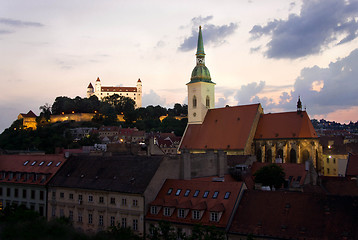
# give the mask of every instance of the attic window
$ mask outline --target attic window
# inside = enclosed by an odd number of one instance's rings
[[[203,198],[207,198],[209,193],[209,191],[205,191],[203,197]]]
[[[25,161],[23,165],[26,166],[29,162],[30,161]]]
[[[175,195],[178,196],[180,195],[181,191],[181,189],[179,189],[177,190]]]
[[[61,161],[57,163],[56,166],[57,168],[62,162]]]
[[[188,196],[191,190],[189,189],[187,189],[184,195],[186,198]]]
[[[226,192],[224,198],[224,199],[228,199],[230,197],[230,193],[232,192]]]
[[[40,162],[39,166],[41,166],[45,163],[44,162],[45,161]]]
[[[49,166],[54,162],[51,161],[46,165]]]
[[[170,195],[172,193],[173,189],[171,188],[170,187],[167,193],[167,195]]]
[[[196,190],[193,196],[194,197],[198,197],[198,196],[200,192],[200,190]]]
[[[214,199],[216,199],[218,196],[219,192],[217,191],[215,191],[212,197]]]
[[[37,161],[35,161],[30,165],[33,166],[35,165]]]

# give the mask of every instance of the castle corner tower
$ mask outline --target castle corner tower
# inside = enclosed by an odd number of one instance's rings
[[[186,84],[188,87],[188,124],[201,124],[203,121],[208,110],[215,107],[215,83],[211,81],[210,73],[208,69],[205,65],[205,57],[203,41],[201,26],[199,28],[199,32],[197,48],[196,57],[196,65],[193,70],[191,76],[190,82]]]

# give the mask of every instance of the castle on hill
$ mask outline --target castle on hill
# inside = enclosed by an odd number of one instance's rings
[[[136,86],[137,87],[123,87],[107,86],[103,86],[101,85],[101,81],[98,77],[95,83],[95,87],[93,88],[92,82],[91,84],[90,82],[87,88],[87,96],[88,98],[92,96],[93,95],[97,96],[99,100],[101,100],[106,97],[116,94],[120,96],[127,97],[133,99],[135,102],[135,108],[140,108],[142,105],[142,83],[140,79],[138,79]]]

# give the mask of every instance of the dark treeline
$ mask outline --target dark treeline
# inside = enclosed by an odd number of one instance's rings
[[[135,128],[149,132],[173,132],[178,136],[182,136],[184,132],[187,122],[187,117],[180,120],[173,118],[176,116],[185,116],[187,113],[187,105],[175,104],[173,108],[168,109],[160,106],[150,106],[135,109],[135,102],[129,98],[114,95],[105,98],[104,101],[99,101],[97,97],[83,98],[77,97],[73,99],[66,97],[57,97],[55,101],[52,105],[46,104],[40,107],[41,112],[37,120],[37,130],[22,130],[22,120],[17,120],[0,135],[0,149],[13,150],[45,151],[47,153],[54,153],[56,148],[77,148],[84,146],[92,145],[96,143],[100,143],[99,136],[95,134],[75,142],[68,129],[82,127],[91,127],[98,128],[103,125],[110,126],[118,126]],[[95,113],[91,122],[77,122],[69,121],[53,123],[49,121],[51,115],[69,114],[72,113]],[[117,115],[124,115],[125,122],[118,121]],[[159,117],[169,115],[162,122]]]

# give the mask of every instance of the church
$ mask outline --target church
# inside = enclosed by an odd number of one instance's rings
[[[142,83],[140,79],[138,79],[136,86],[137,87],[123,87],[107,86],[103,86],[101,85],[101,81],[98,77],[95,83],[95,87],[93,87],[92,83],[89,83],[88,87],[87,88],[87,98],[88,98],[93,95],[97,96],[98,99],[101,100],[105,97],[107,97],[116,94],[120,96],[132,98],[135,102],[135,108],[139,108],[142,107]]]
[[[228,155],[247,155],[256,156],[256,161],[261,162],[304,163],[311,160],[316,169],[320,169],[320,160],[322,152],[319,144],[319,140],[308,115],[305,110],[302,110],[302,104],[299,97],[297,104],[297,110],[291,112],[271,113],[265,114],[263,109],[260,103],[247,105],[232,106],[228,106],[221,108],[215,108],[215,84],[212,80],[208,69],[205,64],[205,56],[202,32],[199,26],[199,32],[196,56],[196,65],[192,72],[190,81],[187,85],[188,97],[188,123],[178,150],[193,153],[204,153],[210,151],[224,151]]]

